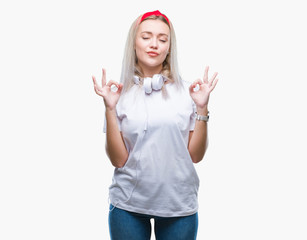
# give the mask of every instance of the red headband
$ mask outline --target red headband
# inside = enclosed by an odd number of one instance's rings
[[[165,18],[165,19],[168,23],[170,26],[170,23],[167,17],[159,11],[157,9],[156,11],[144,13],[140,21],[140,23],[145,19],[150,16],[154,15],[157,16],[161,16]]]

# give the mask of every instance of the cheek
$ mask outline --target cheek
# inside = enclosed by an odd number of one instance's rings
[[[135,45],[136,48],[140,49],[144,49],[146,47],[146,43],[145,42],[140,40],[136,40]]]
[[[135,47],[135,49],[136,57],[139,58],[140,54],[140,48],[137,44]]]
[[[163,52],[163,56],[164,54],[165,58],[168,53],[169,49],[169,44],[168,46],[164,46],[161,52]]]
[[[144,44],[139,43],[141,42],[136,42],[135,48],[136,54],[141,54],[144,50],[145,48]]]

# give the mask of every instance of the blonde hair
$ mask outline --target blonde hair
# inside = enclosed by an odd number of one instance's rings
[[[136,75],[142,78],[143,74],[141,69],[137,63],[137,59],[135,51],[135,42],[136,36],[139,26],[142,15],[134,21],[129,30],[124,53],[120,82],[123,83],[123,93],[127,92],[130,88],[134,85],[133,76]],[[148,19],[161,20],[169,26],[170,30],[170,44],[169,53],[163,63],[163,67],[161,73],[169,82],[173,82],[178,88],[178,89],[183,86],[179,71],[177,59],[177,53],[176,38],[175,34],[174,29],[171,22],[169,24],[164,17],[152,15],[152,16],[147,17],[144,21]]]

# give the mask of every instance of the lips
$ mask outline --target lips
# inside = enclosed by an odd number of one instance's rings
[[[154,57],[160,55],[158,53],[154,52],[147,52],[148,55]]]

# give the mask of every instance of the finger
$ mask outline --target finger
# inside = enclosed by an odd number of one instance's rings
[[[208,76],[209,66],[206,66],[205,69],[203,80],[205,83],[208,83]]]
[[[193,83],[194,86],[198,84],[203,84],[203,81],[200,79],[196,79]]]
[[[113,80],[109,80],[107,84],[105,84],[109,87],[112,87],[110,86],[114,84],[118,89],[119,87],[119,83]]]
[[[215,72],[209,81],[209,86],[211,87],[213,82],[215,79],[217,75],[217,72]]]
[[[218,79],[216,79],[212,84],[211,89],[210,87],[210,92],[213,91],[218,81]]]
[[[189,90],[190,92],[194,92],[194,89],[198,86],[196,85],[200,85],[204,83],[200,80],[202,79],[198,79],[196,80],[190,85]]]
[[[97,84],[95,76],[92,76],[92,78],[94,85],[98,85]]]
[[[96,84],[94,87],[94,89],[96,94],[100,96],[102,96],[102,94],[100,90],[98,88]]]
[[[120,94],[123,88],[123,84],[119,84],[118,87],[117,93],[118,92]]]
[[[95,90],[97,94],[97,90],[98,92],[101,88],[98,84],[96,80],[95,76],[92,76],[93,81]]]
[[[201,84],[201,83],[200,79],[195,80],[192,84],[191,82],[191,85],[189,87],[190,90],[196,87],[197,84]]]
[[[100,88],[96,81],[96,79],[93,75],[92,77],[94,85],[94,89],[96,93],[96,94],[100,95],[99,92],[99,88]]]
[[[106,85],[106,71],[103,67],[102,70],[102,87]]]
[[[211,78],[210,81],[211,82],[215,79],[218,74],[218,72],[215,72]]]
[[[100,90],[98,85],[96,84],[94,84],[94,89],[97,95],[98,93],[100,96]]]

